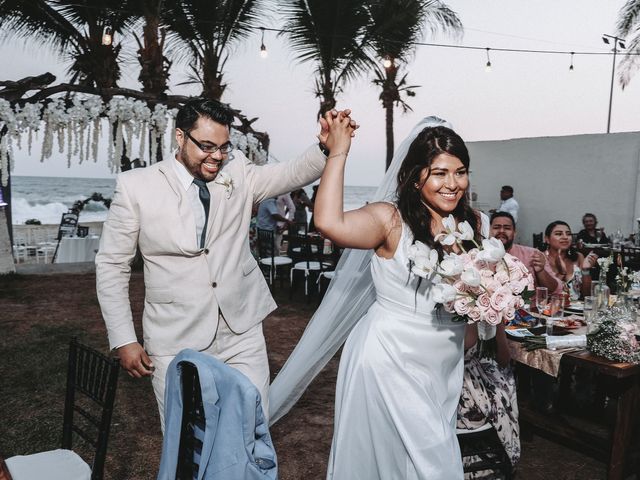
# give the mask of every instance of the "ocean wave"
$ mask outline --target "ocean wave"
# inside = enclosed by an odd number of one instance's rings
[[[73,202],[67,204],[60,202],[50,202],[46,203],[36,202],[31,202],[24,198],[18,197],[13,197],[11,202],[12,216],[12,223],[17,225],[24,224],[26,220],[33,219],[37,219],[43,224],[59,224],[62,214],[67,212]],[[89,202],[80,215],[79,222],[86,221],[103,221],[106,219],[108,210],[101,203]]]

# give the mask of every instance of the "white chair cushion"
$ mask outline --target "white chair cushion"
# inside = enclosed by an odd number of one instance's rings
[[[274,262],[275,266],[287,265],[292,263],[292,259],[288,257],[282,256],[277,256],[275,257],[274,258]],[[260,258],[260,263],[267,265],[271,265],[271,257]]]
[[[488,422],[483,425],[475,429],[464,429],[456,428],[456,434],[466,434],[479,432],[491,429],[492,428],[492,424]]]
[[[321,273],[322,276],[328,279],[333,279],[335,276],[335,271],[326,271]]]
[[[300,270],[305,270],[313,271],[320,270],[320,262],[315,261],[312,261],[308,262],[300,262],[296,263],[293,269]]]
[[[84,460],[71,450],[63,449],[58,449],[24,456],[16,456],[6,459],[6,464],[13,480],[33,480],[37,479],[58,480],[90,480],[91,476],[91,470],[88,464]]]

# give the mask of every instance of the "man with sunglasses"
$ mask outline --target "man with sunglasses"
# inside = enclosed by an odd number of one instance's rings
[[[177,113],[175,135],[178,147],[174,157],[145,168],[119,174],[109,214],[104,226],[96,261],[97,293],[112,349],[116,349],[123,368],[133,377],[151,376],[164,431],[164,400],[165,376],[169,363],[182,349],[189,348],[208,353],[244,373],[261,392],[264,411],[268,415],[269,369],[261,322],[276,306],[256,261],[250,251],[248,237],[252,206],[264,199],[300,188],[319,178],[325,165],[326,149],[336,154],[346,153],[349,138],[357,127],[354,122],[332,122],[331,127],[321,118],[320,144],[313,145],[292,162],[258,166],[250,162],[230,141],[230,126],[234,118],[231,109],[216,101],[200,98],[187,102]],[[130,267],[137,248],[144,260],[145,301],[142,321],[144,347],[137,341],[128,294]]]

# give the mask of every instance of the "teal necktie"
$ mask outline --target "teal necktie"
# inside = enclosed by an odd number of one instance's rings
[[[204,208],[205,214],[205,220],[201,236],[200,243],[200,248],[203,248],[205,243],[207,229],[208,219],[210,208],[210,193],[207,187],[207,183],[203,180],[194,178],[193,183],[198,187],[199,191],[199,198]]]

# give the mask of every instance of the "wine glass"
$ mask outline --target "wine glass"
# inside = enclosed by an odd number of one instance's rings
[[[544,314],[548,304],[548,287],[536,287],[535,295],[536,303],[536,307],[539,313],[544,320]]]
[[[549,304],[549,316],[547,317],[546,328],[546,332],[548,336],[552,335],[553,329],[554,320],[560,320],[564,315],[564,295],[552,295]]]

